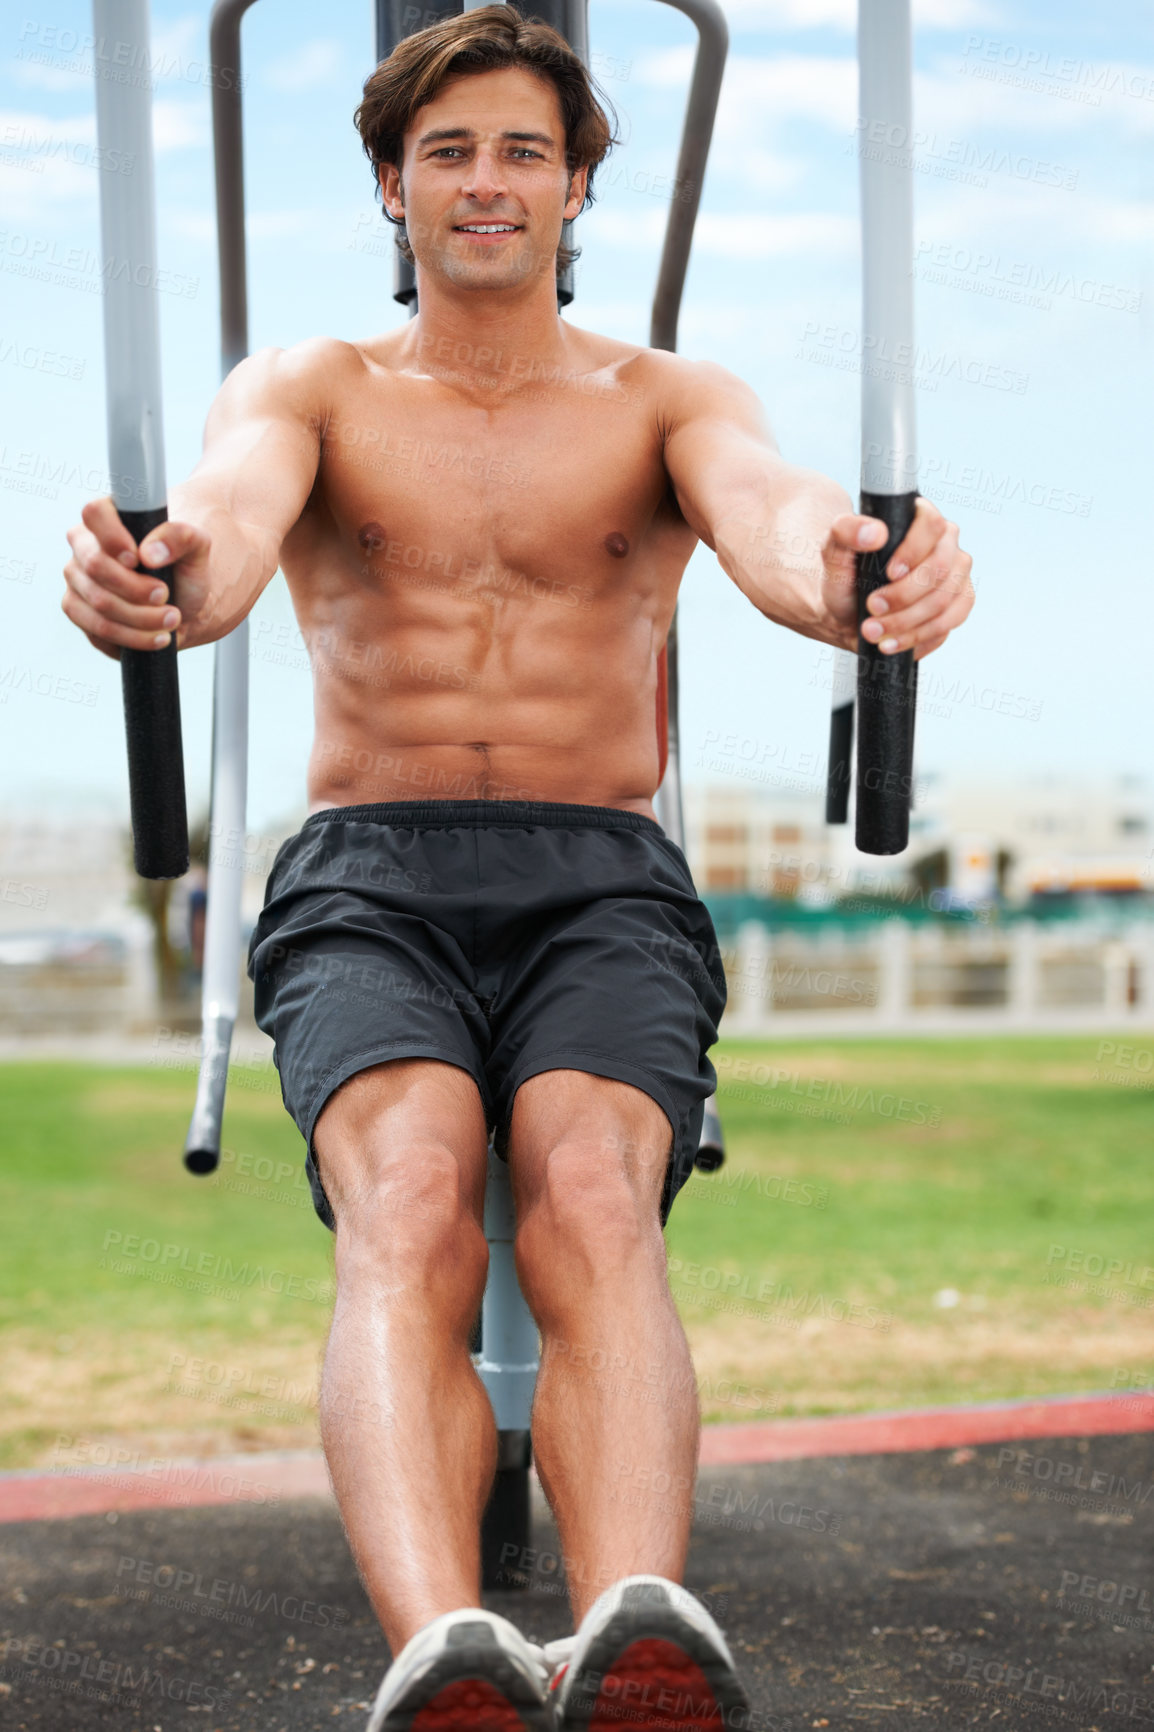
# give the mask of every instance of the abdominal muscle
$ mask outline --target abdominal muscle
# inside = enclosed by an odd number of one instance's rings
[[[471,597],[405,596],[404,586],[371,601],[356,595],[298,611],[313,666],[316,733],[307,776],[310,812],[343,805],[405,800],[525,800],[604,806],[654,816],[652,801],[659,777],[655,700],[657,660],[669,623],[652,608],[638,608],[636,593],[596,597],[596,605],[568,605],[581,586],[551,587],[540,581],[536,595]]]

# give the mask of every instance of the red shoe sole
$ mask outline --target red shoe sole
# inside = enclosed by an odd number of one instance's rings
[[[589,1732],[619,1732],[624,1725],[636,1732],[718,1732],[725,1722],[713,1690],[699,1666],[673,1642],[647,1637],[630,1644],[603,1677],[589,1722]]]
[[[500,1689],[483,1679],[466,1679],[445,1686],[413,1717],[411,1732],[502,1732],[524,1732],[525,1722]]]

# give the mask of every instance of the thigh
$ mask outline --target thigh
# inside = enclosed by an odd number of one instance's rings
[[[338,1223],[343,1215],[379,1203],[392,1215],[436,1207],[444,1196],[456,1201],[479,1221],[482,1215],[487,1161],[488,1135],[485,1108],[477,1084],[467,1071],[452,1064],[424,1059],[398,1059],[364,1069],[346,1080],[329,1097],[316,1121],[313,1137],[314,1160],[324,1192]]]
[[[514,1104],[541,1074],[580,1073],[586,1078],[581,1097],[592,1111],[597,1100],[622,1102],[643,1094],[672,1129],[673,1143],[661,1200],[662,1221],[692,1171],[706,1101],[717,1085],[709,1056],[725,1001],[725,982],[713,926],[686,873],[684,889],[675,882],[660,886],[660,894],[609,896],[593,902],[525,948],[510,971],[495,1013],[493,1047],[487,1064],[499,1153],[511,1135]],[[590,1081],[619,1085],[617,1092],[587,1088]]]

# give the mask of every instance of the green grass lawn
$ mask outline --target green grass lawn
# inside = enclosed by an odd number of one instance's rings
[[[723,1044],[716,1052],[730,1161],[718,1176],[694,1178],[675,1206],[667,1232],[674,1289],[693,1342],[706,1416],[723,1419],[1104,1388],[1154,1375],[1154,1097],[1141,1070],[1100,1057],[1098,1036]],[[331,1301],[331,1240],[314,1216],[302,1172],[302,1141],[282,1108],[274,1073],[240,1072],[228,1100],[225,1159],[217,1181],[191,1179],[179,1159],[193,1091],[192,1072],[16,1062],[0,1067],[4,1134],[0,1316],[9,1341],[0,1466],[31,1464],[82,1414],[92,1433],[238,1443],[312,1441],[304,1387],[313,1380]],[[221,1388],[248,1390],[272,1369],[296,1402],[223,1401]],[[189,1393],[181,1367],[198,1358],[228,1369]]]

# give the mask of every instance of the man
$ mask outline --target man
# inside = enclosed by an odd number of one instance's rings
[[[667,1286],[662,1223],[692,1167],[724,993],[713,930],[681,854],[655,823],[657,666],[685,565],[700,538],[763,616],[820,642],[855,647],[854,553],[886,539],[835,482],[782,460],[752,391],[724,370],[587,333],[558,317],[555,288],[562,223],[581,212],[612,135],[578,60],[550,29],[492,5],[413,35],[369,77],[357,119],[390,218],[416,262],[419,316],[358,344],[322,339],[258,353],[233,370],[209,412],[203,459],[170,498],[171,520],[135,547],[108,499],[89,503],[70,538],[64,611],[103,651],[213,642],[244,618],[280,564],[313,659],[316,736],[308,771],[310,818],[277,856],[250,956],[260,1023],[274,1036],[285,1101],[305,1136],[315,1204],[335,1235],[337,1295],[322,1384],[321,1435],[353,1553],[393,1654],[371,1728],[601,1726],[626,1708],[633,1724],[685,1729],[742,1714],[744,1697],[720,1630],[679,1584],[689,1543],[698,1418],[688,1346]],[[543,1337],[533,1419],[534,1459],[559,1525],[578,1635],[550,1653],[480,1606],[478,1525],[495,1469],[495,1421],[468,1353],[487,1268],[482,1207],[489,1130],[511,1165],[519,1279]],[[938,648],[971,610],[970,559],[937,509],[923,500],[864,633],[890,652]],[[177,561],[175,603],[144,570]],[[647,1368],[640,1380],[593,1375],[589,1364]]]

